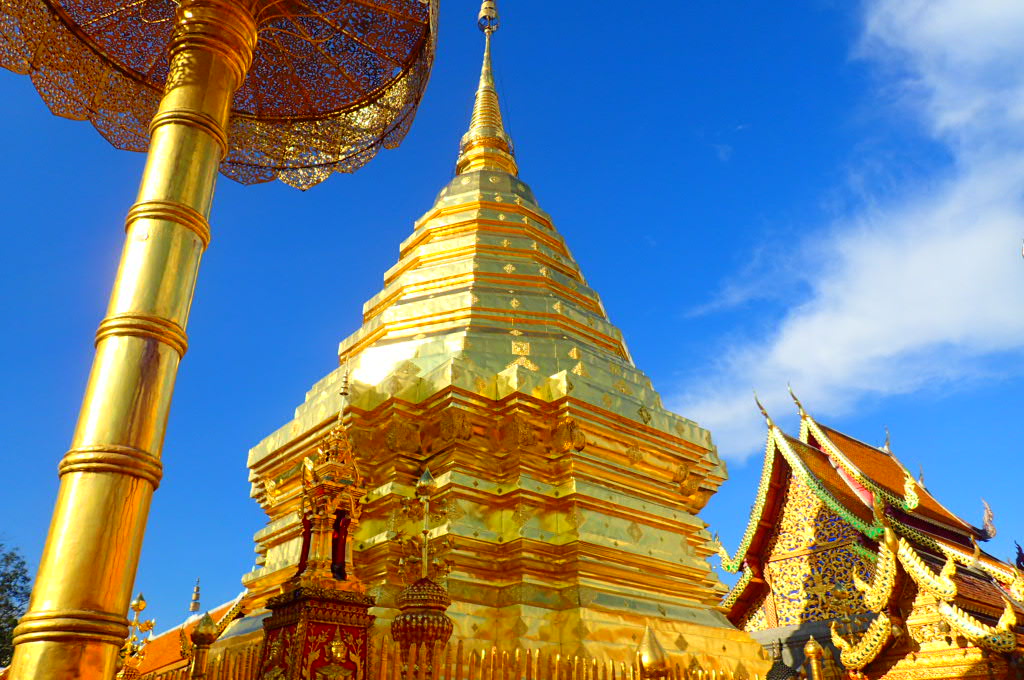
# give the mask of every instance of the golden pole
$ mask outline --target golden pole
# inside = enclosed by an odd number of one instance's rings
[[[114,676],[118,652],[128,632],[126,619],[151,497],[161,477],[160,456],[177,367],[187,347],[186,325],[201,255],[209,241],[208,216],[219,163],[227,152],[227,127],[232,96],[244,80],[256,45],[256,23],[249,9],[234,0],[182,0],[176,11],[176,26],[169,46],[170,70],[161,104],[150,126],[151,140],[138,198],[126,218],[126,241],[106,317],[97,330],[95,357],[71,447],[59,466],[60,488],[28,610],[15,631],[11,679],[92,678],[107,680]]]

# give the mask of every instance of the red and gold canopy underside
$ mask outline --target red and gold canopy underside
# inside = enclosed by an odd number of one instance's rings
[[[353,172],[371,159],[380,147],[396,148],[409,128],[429,76],[435,45],[437,0],[294,0],[288,3],[255,2],[259,41],[247,79],[234,98],[229,136],[230,149],[220,171],[245,185],[278,179],[304,190],[335,172]],[[148,127],[162,95],[168,69],[167,45],[174,26],[176,3],[171,0],[0,0],[0,66],[28,75],[55,115],[89,121],[117,148],[143,152],[149,143]],[[261,15],[262,4],[274,10]]]

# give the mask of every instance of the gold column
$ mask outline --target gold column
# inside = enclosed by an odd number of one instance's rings
[[[177,8],[175,30],[169,46],[170,69],[163,98],[150,127],[151,141],[138,199],[126,216],[126,243],[105,319],[97,331],[95,357],[72,443],[59,468],[60,487],[28,612],[15,630],[15,648],[10,677],[15,680],[62,678],[111,678],[128,629],[126,618],[151,497],[161,477],[160,455],[177,368],[187,346],[185,330],[201,255],[210,240],[208,218],[218,165],[228,149],[226,132],[233,93],[243,82],[256,45],[256,21],[243,4],[229,0],[184,0]]]

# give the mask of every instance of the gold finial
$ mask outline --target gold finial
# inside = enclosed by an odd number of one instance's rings
[[[656,678],[663,678],[668,675],[670,668],[667,654],[650,626],[646,626],[640,643],[637,650],[637,656],[639,661],[641,678],[645,680],[650,680]]]
[[[207,611],[189,635],[194,645],[208,646],[212,645],[219,636],[216,624],[210,616]]]
[[[200,579],[197,577],[193,591],[189,608],[189,612],[198,612],[200,608]]]
[[[891,453],[891,440],[889,428],[885,425],[885,440],[884,444],[882,448],[886,453]]]
[[[436,481],[429,469],[429,467],[424,467],[423,472],[417,481],[416,490],[417,495],[421,497],[429,497],[436,488]]]
[[[822,680],[824,677],[824,672],[822,659],[824,654],[824,650],[814,637],[810,636],[804,648],[805,657],[810,668],[810,676],[811,680]]]
[[[478,25],[485,35],[485,47],[482,69],[469,130],[462,138],[460,152],[456,167],[456,174],[484,169],[498,170],[517,175],[518,169],[514,158],[512,143],[504,128],[494,81],[491,59],[491,36],[498,29],[499,23],[495,0],[484,0],[478,18]]]
[[[145,657],[145,648],[152,638],[152,632],[155,625],[155,620],[140,620],[141,612],[145,610],[147,604],[141,591],[135,599],[131,601],[130,608],[133,613],[132,619],[129,623],[129,634],[120,652],[121,667],[116,676],[120,680],[126,680],[139,677],[138,669]],[[141,636],[146,633],[151,633],[147,639]]]
[[[399,538],[406,556],[401,559],[399,563],[408,579],[435,579],[447,573],[450,564],[440,556],[451,546],[444,539],[431,546],[431,523],[443,522],[448,515],[446,504],[435,497],[438,489],[437,482],[428,468],[424,467],[423,472],[417,480],[414,489],[415,497],[403,502],[403,511],[411,519],[420,521],[419,539],[403,536]]]
[[[791,385],[787,382],[787,388],[791,397],[795,403],[798,409],[799,414],[802,418],[807,415],[800,401],[795,394],[793,389]]]

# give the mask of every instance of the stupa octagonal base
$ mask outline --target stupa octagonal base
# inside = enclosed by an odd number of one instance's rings
[[[703,436],[690,436],[684,427],[667,429],[657,418],[671,418],[652,404],[649,424],[642,410],[633,419],[576,399],[573,395],[549,395],[552,399],[515,392],[498,399],[450,387],[417,402],[371,395],[354,383],[344,423],[368,484],[359,526],[352,538],[354,575],[375,594],[382,619],[392,619],[403,582],[397,566],[406,556],[396,538],[420,530],[406,509],[422,466],[429,461],[443,509],[432,525],[432,537],[453,569],[446,583],[453,603],[448,612],[455,624],[454,638],[476,649],[538,649],[548,653],[630,663],[646,626],[652,626],[676,664],[763,676],[770,664],[755,641],[729,624],[717,606],[724,589],[708,564],[711,538],[697,513],[725,473]],[[297,427],[291,437],[253,453],[250,463],[257,478],[275,480],[277,497],[261,494],[275,520],[272,531],[260,537],[263,564],[245,582],[255,596],[291,568],[288,557],[298,536],[288,514],[293,465],[330,417],[331,407],[321,404],[325,418],[306,431]]]

